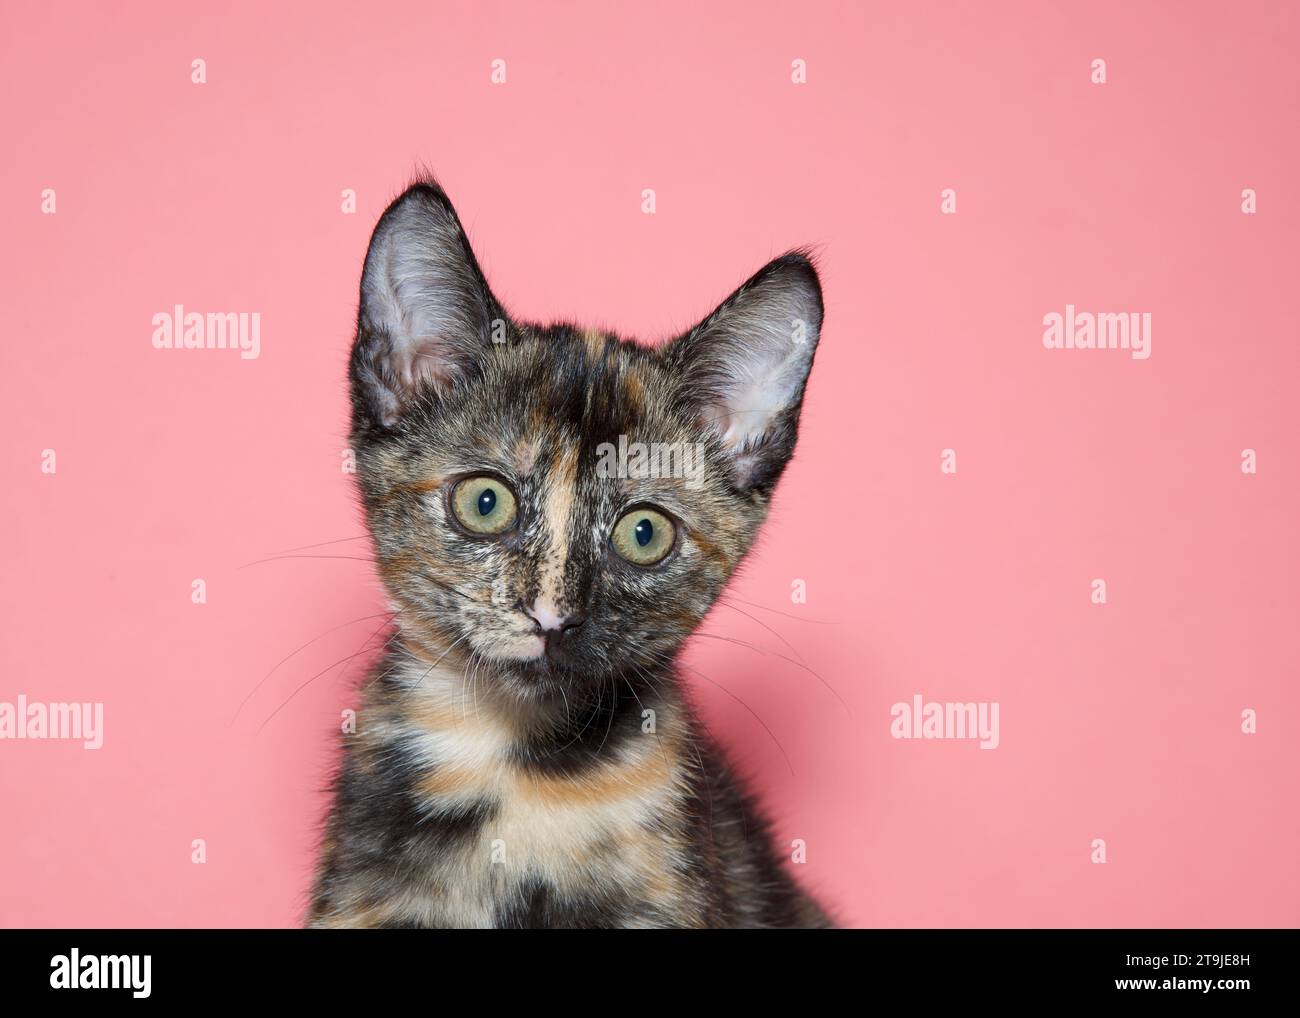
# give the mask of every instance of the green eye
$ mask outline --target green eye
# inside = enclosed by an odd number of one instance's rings
[[[662,513],[650,508],[638,508],[624,515],[616,524],[610,539],[617,553],[628,561],[641,566],[654,565],[666,557],[674,545],[675,528],[672,522]]]
[[[512,491],[502,482],[489,476],[478,476],[459,481],[452,492],[451,501],[453,510],[460,523],[474,533],[488,535],[501,534],[512,527],[517,517],[516,501]]]

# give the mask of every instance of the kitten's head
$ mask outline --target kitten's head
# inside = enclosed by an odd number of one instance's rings
[[[475,670],[518,695],[548,696],[635,676],[669,661],[707,612],[753,541],[775,484],[794,449],[799,412],[823,316],[819,279],[806,256],[791,253],[766,265],[689,333],[653,348],[564,324],[541,327],[512,320],[491,293],[448,198],[436,185],[419,183],[391,204],[374,232],[363,273],[358,331],[351,357],[353,432],[363,498],[382,573],[407,643],[429,659]]]

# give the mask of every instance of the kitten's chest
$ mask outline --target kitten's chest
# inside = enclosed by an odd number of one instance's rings
[[[424,819],[425,839],[416,852],[432,877],[420,902],[425,919],[455,926],[634,924],[640,917],[664,917],[682,902],[681,874],[688,869],[687,846],[675,832],[674,817],[681,812],[684,778],[675,745],[654,736],[624,742],[606,752],[558,768],[545,758],[524,758],[513,735],[485,719],[462,718],[454,723],[423,727],[423,769],[413,788],[415,809]]]

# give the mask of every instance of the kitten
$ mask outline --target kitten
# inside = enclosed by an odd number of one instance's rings
[[[692,712],[674,661],[750,547],[795,444],[798,417],[823,315],[820,282],[807,256],[794,252],[770,262],[689,333],[655,349],[563,323],[544,327],[513,321],[492,294],[446,194],[433,183],[419,183],[393,202],[376,227],[364,265],[357,334],[351,356],[352,434],[364,507],[395,618],[393,638],[366,691],[356,734],[347,737],[307,922],[316,927],[820,927],[831,920],[790,878],[772,847],[766,822]],[[621,442],[703,452],[694,471],[608,470],[608,450]]]

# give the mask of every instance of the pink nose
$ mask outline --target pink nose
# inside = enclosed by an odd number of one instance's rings
[[[583,615],[560,615],[545,603],[534,603],[533,607],[524,608],[524,613],[536,625],[539,636],[546,636],[546,646],[550,646],[552,638],[566,636],[579,628],[587,620]]]
[[[531,609],[527,609],[526,613],[534,621],[542,632],[563,630],[570,618],[566,615],[558,614],[547,605],[543,603],[535,603]]]

